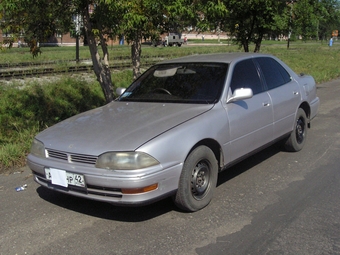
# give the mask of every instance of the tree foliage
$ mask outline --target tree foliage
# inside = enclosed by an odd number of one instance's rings
[[[286,5],[286,1],[268,0],[258,0],[244,1],[232,0],[228,1],[224,1],[228,13],[223,21],[223,26],[225,31],[228,31],[235,36],[237,42],[243,48],[245,52],[249,52],[249,46],[252,42],[255,46],[254,52],[259,52],[260,50],[261,43],[265,34],[268,34],[277,29],[277,17],[283,16]]]
[[[198,4],[198,9],[194,10],[197,14],[196,26],[197,26],[199,32],[209,31],[213,30],[214,31],[227,31],[226,24],[226,22],[225,22],[227,18],[228,12],[227,8],[224,2],[219,0],[218,1],[212,0],[201,0]]]
[[[109,65],[109,54],[107,46],[107,39],[111,38],[115,35],[118,28],[115,24],[121,19],[122,10],[119,5],[111,5],[103,1],[81,0],[74,0],[73,3],[77,13],[81,16],[85,33],[91,56],[94,71],[98,81],[100,84],[104,94],[106,102],[110,102],[114,99],[113,86],[111,77],[111,73]],[[97,47],[99,43],[101,47]]]
[[[197,22],[197,26],[202,30],[207,31],[205,30],[225,31],[230,33],[230,35],[234,36],[237,43],[247,52],[249,51],[249,46],[252,42],[255,46],[254,52],[259,52],[263,36],[266,34],[272,33],[272,31],[281,31],[288,28],[283,24],[287,21],[287,16],[285,12],[286,8],[286,1],[264,0],[201,0],[199,3],[203,18]]]
[[[319,2],[314,0],[298,0],[294,5],[294,14],[295,18],[294,21],[294,25],[298,34],[302,36],[303,40],[307,40],[308,38],[313,37],[315,38],[317,35],[317,26],[318,20],[320,16],[318,12],[319,8]]]
[[[333,29],[334,30],[340,30],[340,1],[336,0],[321,0],[319,1],[318,12],[318,16],[319,20],[317,24],[317,28],[318,38],[321,39],[326,39],[330,37],[331,37]]]
[[[142,52],[141,44],[143,39],[151,38],[152,39],[159,37],[159,27],[162,23],[163,19],[163,8],[164,1],[150,0],[133,0],[131,1],[123,1],[124,11],[123,17],[119,27],[120,29],[120,33],[125,36],[126,40],[131,44],[131,53],[133,68],[133,75],[135,80],[141,73],[140,66],[140,59]]]
[[[2,0],[0,4],[0,12],[2,13],[4,22],[1,23],[1,29],[8,31],[18,37],[23,36],[27,42],[34,40],[41,42],[45,41],[56,33],[64,33],[69,31],[72,21],[72,13],[71,2],[67,0],[60,0],[56,1],[50,0],[36,0],[33,2],[29,0]]]
[[[186,26],[194,16],[192,10],[187,6],[192,6],[192,1],[186,0],[176,0],[172,1],[162,0],[140,0],[122,1],[106,0],[105,2],[113,6],[118,4],[122,9],[122,17],[119,23],[117,23],[119,28],[119,34],[124,36],[127,41],[131,44],[131,53],[133,68],[133,75],[135,80],[141,73],[140,66],[140,59],[142,52],[141,44],[142,40],[158,40],[160,35],[165,32],[181,32],[184,26]]]

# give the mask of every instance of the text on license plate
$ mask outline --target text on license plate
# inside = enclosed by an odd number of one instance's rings
[[[85,187],[85,181],[84,176],[85,175],[68,172],[67,171],[53,168],[45,168],[45,173],[46,179],[51,181],[52,183],[53,184],[65,187],[68,187],[68,185],[72,185],[81,187]]]

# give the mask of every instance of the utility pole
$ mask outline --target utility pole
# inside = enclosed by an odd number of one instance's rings
[[[80,15],[78,14],[77,13],[75,21],[76,25],[75,23],[76,35],[76,63],[79,63],[79,43],[80,27]]]
[[[79,63],[79,36],[77,33],[76,38],[76,63]]]

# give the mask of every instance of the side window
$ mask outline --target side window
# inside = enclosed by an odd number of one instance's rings
[[[235,89],[242,88],[251,88],[253,91],[253,95],[263,92],[263,90],[261,82],[256,68],[254,64],[252,59],[248,59],[240,62],[236,64],[232,74],[231,87],[232,93],[233,93]]]
[[[265,79],[267,86],[269,90],[280,86],[287,83],[291,80],[289,73],[275,60],[271,58],[267,57],[262,57],[256,59],[259,64]]]

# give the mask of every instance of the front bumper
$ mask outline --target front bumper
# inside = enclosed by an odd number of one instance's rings
[[[48,159],[41,159],[30,154],[27,158],[27,164],[34,174],[34,180],[42,186],[53,190],[71,195],[94,200],[106,202],[119,205],[136,205],[147,204],[158,200],[175,193],[177,189],[182,168],[182,164],[176,164],[165,169],[160,166],[154,167],[145,171],[139,171],[139,173],[131,174],[132,171],[124,171],[117,172],[110,170],[100,169],[88,166],[71,164]],[[52,184],[50,180],[46,179],[45,174],[45,168],[54,168],[84,175],[86,185],[84,188],[71,185],[64,187]],[[133,194],[124,194],[123,189],[136,189],[149,186],[157,183],[157,189],[148,192]]]

